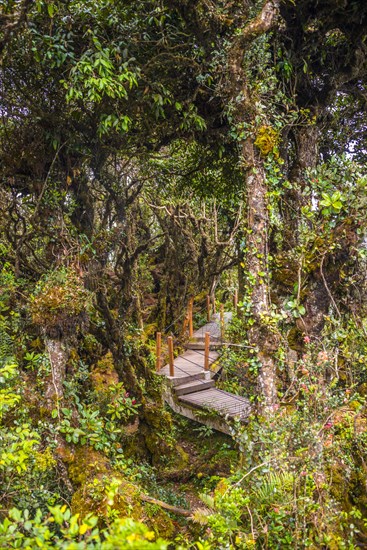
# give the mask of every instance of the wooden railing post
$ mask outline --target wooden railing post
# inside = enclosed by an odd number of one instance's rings
[[[173,343],[173,339],[170,335],[167,340],[168,341],[168,345],[169,363],[169,373],[172,378],[174,375],[174,360]]]
[[[205,371],[209,371],[209,360],[210,340],[210,334],[211,333],[207,332],[205,334],[205,345],[204,364],[204,369]]]
[[[234,294],[234,310],[235,314],[237,314],[238,304],[238,289],[235,289]]]
[[[160,369],[161,365],[161,332],[157,332],[156,335],[156,369],[157,373]]]
[[[192,297],[189,302],[188,310],[189,322],[189,338],[192,338],[193,336],[193,304],[194,300]]]
[[[224,304],[221,304],[220,307],[220,320],[221,338],[223,341],[224,337]]]
[[[188,327],[188,313],[187,313],[184,318],[183,322],[182,335],[183,338],[186,338],[187,334],[186,334]]]
[[[216,311],[215,297],[215,293],[213,291],[212,298],[212,304],[213,312],[215,315]]]
[[[210,295],[208,295],[206,296],[207,314],[207,321],[210,322],[211,318],[211,308]]]

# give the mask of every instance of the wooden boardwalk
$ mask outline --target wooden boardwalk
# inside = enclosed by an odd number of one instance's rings
[[[193,337],[188,344],[188,349],[174,360],[174,375],[170,376],[169,364],[160,369],[159,374],[166,377],[168,383],[165,398],[166,402],[178,413],[219,430],[228,433],[227,420],[236,418],[243,422],[247,419],[251,411],[250,401],[246,398],[215,388],[214,376],[220,369],[219,352],[215,349],[222,343],[220,322],[217,315],[212,320],[194,332]],[[210,334],[211,348],[209,354],[209,371],[204,371],[204,341],[206,332]],[[225,323],[231,319],[231,313],[225,313]]]

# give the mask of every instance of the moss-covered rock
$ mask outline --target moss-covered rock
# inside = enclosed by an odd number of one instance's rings
[[[90,513],[95,514],[103,523],[117,517],[129,517],[135,520],[144,520],[144,510],[140,498],[140,491],[138,487],[124,479],[120,475],[113,472],[112,474],[106,475],[99,475],[96,477],[92,477],[75,492],[71,501],[71,508],[73,513],[79,513],[82,518]]]
[[[168,539],[173,537],[176,531],[175,525],[170,515],[159,506],[155,504],[145,504],[144,510],[146,515],[145,523],[154,531],[156,535]]]
[[[136,520],[144,520],[144,512],[140,497],[140,489],[121,475],[121,473],[113,470],[107,458],[102,454],[87,447],[82,447],[66,455],[64,450],[64,459],[69,465],[68,470],[69,478],[76,488],[71,501],[71,508],[73,513],[79,513],[82,517],[90,513],[95,514],[104,522],[116,517],[130,517]]]
[[[124,453],[126,457],[145,460],[148,456],[152,464],[156,465],[162,463],[162,459],[166,460],[174,451],[174,442],[172,436],[172,424],[171,415],[159,404],[152,402],[147,402],[143,400],[143,407],[140,416],[139,430],[125,430],[125,437],[123,441]]]
[[[68,470],[69,478],[74,485],[81,485],[86,483],[91,477],[100,477],[111,472],[109,461],[106,456],[89,447],[83,446],[84,447],[77,448],[75,452],[69,454],[68,459],[69,465]]]

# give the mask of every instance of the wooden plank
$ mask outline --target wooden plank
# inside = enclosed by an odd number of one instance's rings
[[[244,407],[249,407],[249,401],[245,399],[240,400],[235,398],[230,395],[226,396],[221,396],[216,389],[209,389],[193,394],[187,394],[184,396],[187,401],[194,401],[203,405],[221,406]]]
[[[249,401],[248,398],[241,396],[232,394],[232,393],[226,391],[221,389],[218,389],[216,390],[222,394],[230,396],[233,398],[234,398],[237,400],[248,402]]]
[[[239,403],[234,403],[233,401],[231,402],[224,402],[218,403],[218,407],[224,407],[230,409],[236,409],[236,410],[248,408],[249,406],[249,404]]]
[[[193,381],[186,384],[175,386],[174,390],[177,395],[185,395],[192,394],[196,392],[200,392],[206,389],[214,386],[214,380],[210,379],[211,380],[205,380]]]
[[[207,403],[219,404],[222,403],[233,404],[233,401],[228,398],[224,398],[218,399],[219,398],[215,395],[207,396],[204,397],[200,395],[195,396],[188,393],[187,395],[187,399],[191,399],[204,405]]]
[[[244,419],[248,417],[251,411],[251,407],[240,409],[242,408],[236,409],[224,407],[220,407],[216,408],[207,406],[208,407],[204,407],[199,403],[195,402],[191,402],[184,399],[185,396],[179,397],[179,401],[187,404],[194,408],[199,410],[203,410],[207,409],[216,412],[221,416],[227,415],[231,418],[238,417]]]
[[[230,400],[219,400],[214,396],[209,396],[204,400],[201,396],[196,397],[188,392],[185,396],[186,400],[188,401],[197,403],[203,406],[209,406],[213,408],[223,407],[221,406],[231,407],[235,406],[237,407],[242,406],[240,407],[247,406],[247,404],[240,403],[242,404],[235,403]]]
[[[172,352],[170,344],[170,363],[159,370],[159,374],[166,376],[171,380],[171,392],[177,392],[176,396],[182,405],[186,404],[198,410],[208,409],[217,412],[222,417],[226,415],[231,418],[237,417],[241,419],[247,418],[251,410],[251,406],[248,399],[208,386],[214,383],[210,378],[214,372],[220,370],[219,353],[209,346],[209,337],[213,344],[221,338],[221,325],[227,323],[232,314],[228,313],[223,314],[223,308],[221,314],[213,315],[213,319],[195,332],[193,336],[198,344],[206,342],[203,350],[197,349],[189,349],[172,361]],[[204,373],[208,366],[210,370]]]
[[[209,350],[210,346],[210,334],[211,333],[207,332],[205,334],[205,344],[204,363],[204,370],[208,371],[209,369],[209,364],[210,354]]]

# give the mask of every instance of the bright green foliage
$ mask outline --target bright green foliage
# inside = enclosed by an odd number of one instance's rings
[[[43,517],[40,511],[32,518],[27,509],[22,512],[17,509],[10,510],[9,515],[0,526],[0,545],[5,548],[20,548],[32,550],[38,548],[42,550],[53,548],[69,550],[90,549],[112,550],[116,548],[123,550],[135,549],[140,550],[166,550],[167,544],[161,539],[156,540],[155,534],[143,525],[128,519],[122,520],[115,520],[108,529],[98,529],[97,524],[97,518],[90,515],[80,520],[78,514],[73,516],[66,506],[49,507],[49,514]]]
[[[291,382],[281,399],[280,408],[270,421],[252,418],[248,426],[234,424],[232,432],[242,454],[242,468],[232,477],[219,483],[213,497],[203,499],[207,510],[198,510],[194,519],[202,525],[210,526],[208,541],[214,547],[252,548],[291,549],[298,545],[302,548],[322,547],[344,549],[358,547],[358,532],[365,529],[365,496],[359,485],[365,474],[363,464],[366,459],[366,404],[363,369],[366,359],[363,331],[351,322],[343,328],[337,320],[329,319],[325,330],[323,343],[329,347],[322,349],[305,336],[305,353],[292,365]],[[232,350],[226,354],[225,369],[234,377],[247,382],[247,396],[252,389],[249,383],[251,364],[249,350]],[[354,372],[354,383],[364,392],[363,396],[352,390],[350,383],[345,387],[340,380],[350,380]],[[240,323],[237,319],[232,328],[232,339],[240,330]],[[337,366],[343,353],[343,361]]]

